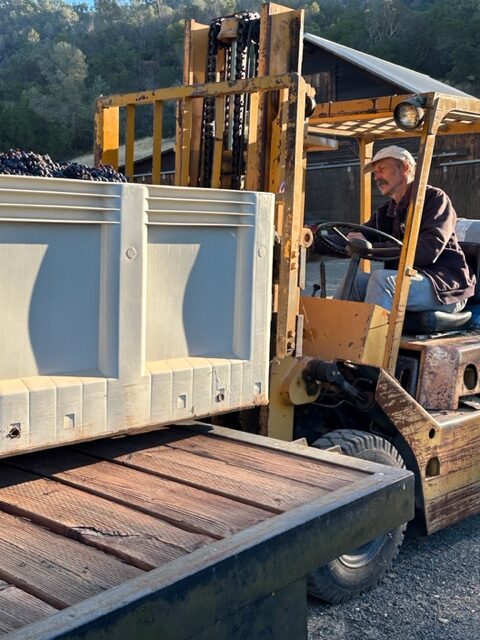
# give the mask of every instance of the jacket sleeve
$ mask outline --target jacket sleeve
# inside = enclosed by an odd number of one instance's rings
[[[436,189],[427,191],[422,217],[414,264],[417,267],[424,267],[434,263],[449,241],[455,229],[456,219],[456,214],[450,200],[446,194],[440,190]]]

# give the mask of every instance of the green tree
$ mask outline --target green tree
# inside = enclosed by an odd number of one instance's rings
[[[90,115],[86,105],[87,92],[85,83],[87,75],[87,66],[84,54],[78,49],[68,43],[62,41],[54,44],[49,43],[37,49],[36,53],[38,57],[38,69],[41,75],[40,82],[25,89],[24,94],[32,111],[47,122],[56,124],[69,140],[69,146],[81,147],[84,142],[83,135],[90,132]]]
[[[127,92],[181,83],[183,54],[183,19],[187,17],[206,23],[216,17],[240,10],[260,10],[259,0],[134,0],[100,0],[71,4],[64,0],[0,0],[0,150],[8,146],[21,146],[65,158],[92,147],[94,100],[99,94]],[[480,57],[476,51],[480,28],[480,3],[475,0],[365,0],[288,0],[287,5],[306,8],[306,30],[324,37],[425,73],[480,96]],[[137,118],[137,134],[148,136],[150,125],[148,113]],[[174,123],[173,110],[167,110],[167,128]]]
[[[442,78],[458,87],[480,96],[480,59],[478,48],[480,29],[480,3],[476,0],[457,0],[454,5],[444,0],[439,0],[432,8],[430,12],[431,20],[436,26],[434,34],[435,38],[435,48],[437,52],[438,60],[435,65],[431,60],[431,68],[438,69]]]

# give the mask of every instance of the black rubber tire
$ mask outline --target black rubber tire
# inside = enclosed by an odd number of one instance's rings
[[[379,583],[391,566],[398,553],[404,537],[405,524],[355,550],[336,559],[308,575],[307,585],[309,594],[324,601],[335,604],[347,601],[353,597],[371,589]],[[396,448],[382,437],[356,430],[337,430],[329,433],[315,441],[312,446],[324,449],[339,445],[343,453],[358,458],[373,462],[405,468],[405,463]]]

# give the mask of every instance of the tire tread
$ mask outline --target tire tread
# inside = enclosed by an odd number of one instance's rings
[[[343,588],[334,577],[334,568],[339,566],[339,561],[335,560],[309,575],[307,579],[307,589],[310,595],[334,604],[342,603],[375,587],[383,578],[398,554],[403,540],[406,523],[388,534],[388,553],[386,558],[375,558],[378,573],[372,573],[370,582],[366,585],[356,588],[353,584]],[[391,459],[392,466],[405,467],[405,463],[397,450],[390,442],[375,434],[351,429],[344,429],[330,432],[322,436],[311,445],[323,449],[338,445],[344,454],[355,457],[359,457],[367,451],[378,451],[388,455]]]

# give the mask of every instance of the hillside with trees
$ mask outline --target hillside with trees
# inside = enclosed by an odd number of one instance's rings
[[[92,3],[69,3],[62,0],[0,0],[0,151],[14,146],[65,159],[92,148],[94,101],[101,94],[120,93],[180,83],[183,51],[183,21],[187,17],[207,23],[215,17],[243,10],[258,10],[261,3],[244,0],[128,0],[96,0]],[[480,26],[480,3],[475,0],[355,0],[316,0],[308,2],[287,2],[288,6],[305,8],[307,31],[417,70],[480,97],[480,57],[478,53]]]

